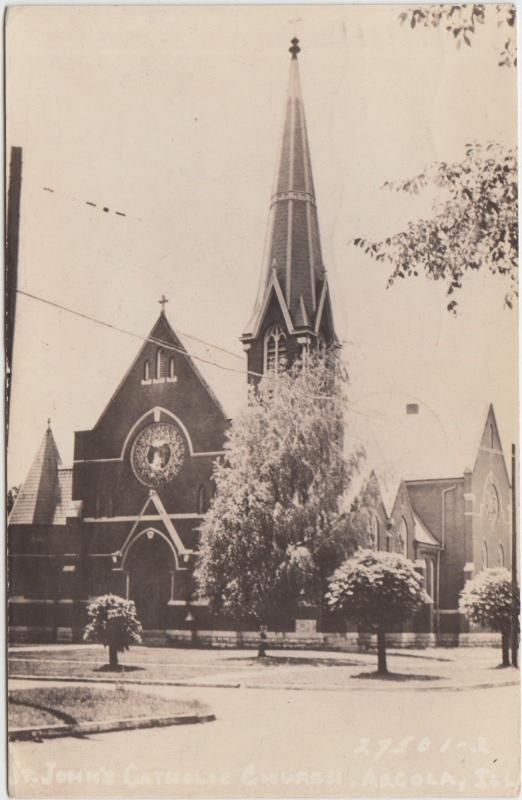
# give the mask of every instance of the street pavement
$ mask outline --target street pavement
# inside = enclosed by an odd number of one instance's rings
[[[398,691],[331,691],[229,688],[146,687],[142,690],[172,697],[195,697],[210,704],[218,720],[205,724],[101,734],[82,738],[61,738],[40,743],[26,742],[10,744],[10,790],[16,797],[122,797],[126,798],[173,797],[325,797],[516,796],[518,792],[519,760],[519,694],[517,685],[485,689],[467,688],[458,691],[415,688]],[[17,680],[16,688],[39,684]]]

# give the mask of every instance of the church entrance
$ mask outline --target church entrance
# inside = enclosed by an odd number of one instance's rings
[[[165,538],[157,531],[149,530],[137,537],[131,545],[125,563],[125,568],[129,576],[129,598],[135,602],[138,619],[144,629],[161,629],[166,626],[167,614],[167,605],[171,595],[171,583],[175,565],[173,553]]]

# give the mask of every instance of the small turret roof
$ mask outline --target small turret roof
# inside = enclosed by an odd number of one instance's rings
[[[25,481],[17,497],[9,519],[9,524],[51,524],[54,518],[56,506],[60,496],[60,487],[59,470],[62,464],[60,455],[54,439],[50,424],[48,426]]]

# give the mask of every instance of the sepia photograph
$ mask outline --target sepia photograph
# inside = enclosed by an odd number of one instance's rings
[[[324,5],[12,5],[5,12],[5,225],[7,733],[7,790],[13,798],[329,798],[516,797],[520,794],[518,307],[517,24],[514,4]]]

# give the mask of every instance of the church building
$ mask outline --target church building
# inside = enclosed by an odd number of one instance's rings
[[[228,420],[218,400],[169,323],[163,306],[157,322],[92,430],[75,432],[73,468],[63,466],[49,425],[9,519],[9,615],[11,635],[17,639],[77,638],[85,621],[85,608],[90,599],[110,591],[134,600],[144,629],[167,630],[211,626],[204,602],[194,599],[193,571],[198,540],[198,525],[213,496],[212,472],[214,460],[222,454]],[[281,151],[269,216],[269,230],[264,282],[251,319],[242,337],[250,381],[257,381],[265,371],[283,363],[289,365],[305,348],[336,345],[328,284],[322,259],[317,210],[298,67],[299,40],[291,40],[290,72]]]
[[[227,623],[211,618],[205,601],[196,597],[193,573],[198,546],[198,526],[213,497],[213,464],[222,455],[229,418],[168,320],[163,297],[160,316],[93,428],[75,433],[73,466],[64,467],[49,425],[9,517],[8,536],[9,630],[13,641],[65,641],[80,640],[90,600],[109,592],[134,600],[143,629],[161,634],[221,628]],[[293,38],[290,49],[290,71],[281,148],[269,213],[269,224],[261,288],[251,318],[240,339],[246,354],[249,383],[256,383],[266,371],[280,365],[290,365],[297,356],[312,348],[338,347],[326,270],[322,258],[317,208],[298,66],[299,43]],[[464,576],[495,562],[509,564],[509,517],[510,489],[493,410],[473,470],[446,481],[404,481],[392,506],[381,503],[381,519],[375,522],[375,547],[399,550],[414,560],[425,576],[427,603],[436,609],[423,618],[427,630],[460,630],[457,601]]]

